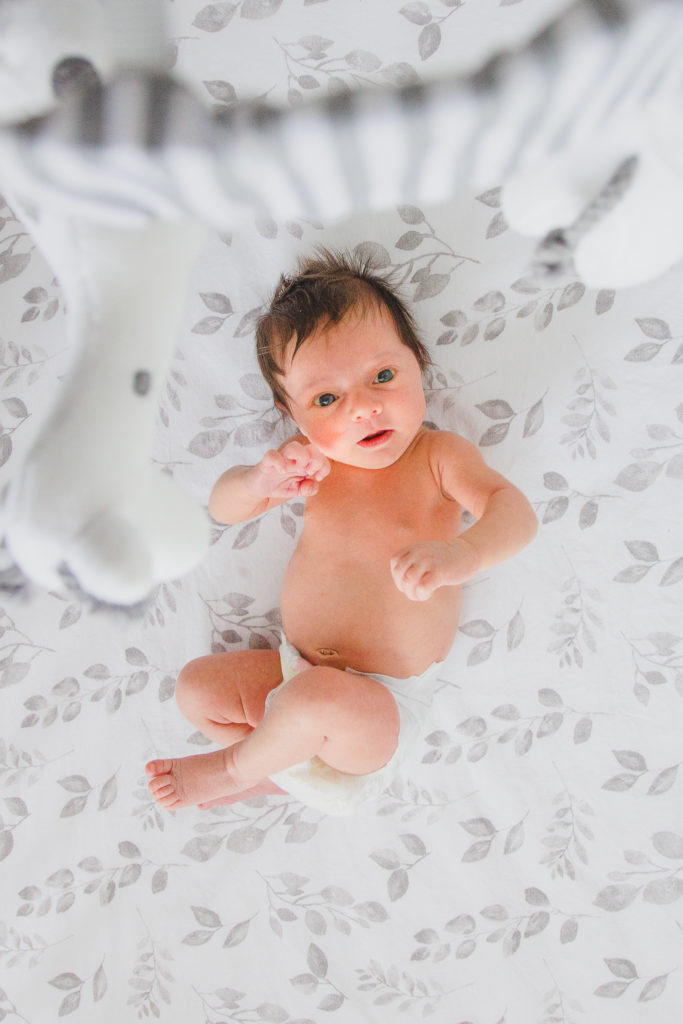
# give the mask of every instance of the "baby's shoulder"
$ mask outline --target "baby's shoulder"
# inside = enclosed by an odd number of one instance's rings
[[[474,445],[462,436],[452,431],[436,429],[437,428],[424,427],[420,439],[424,451],[429,457],[450,459],[460,457],[476,449]]]
[[[468,482],[475,478],[480,471],[482,463],[481,455],[477,447],[461,435],[451,431],[432,429],[426,429],[424,436],[424,457],[429,466],[432,477],[444,497],[453,501],[468,486]]]

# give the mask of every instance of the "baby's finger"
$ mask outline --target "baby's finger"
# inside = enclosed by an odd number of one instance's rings
[[[306,460],[304,466],[304,471],[307,476],[320,480],[329,474],[331,467],[329,461],[315,445],[307,445],[304,449],[306,456]]]
[[[408,571],[413,564],[409,562],[396,566],[392,564],[390,568],[395,583],[399,590],[407,594],[411,584]]]
[[[328,459],[324,455],[319,455],[317,465],[313,471],[309,474],[316,480],[321,481],[327,477],[331,471],[331,465]]]
[[[391,566],[392,574],[396,587],[412,601],[424,601],[429,599],[436,588],[436,576],[432,570],[425,570],[424,566],[411,559],[406,560],[403,555],[402,567]]]
[[[418,601],[426,601],[431,597],[436,587],[432,572],[428,572],[422,575],[414,587],[414,593],[413,600]]]
[[[416,578],[407,580],[405,594],[412,600],[416,602],[420,602],[428,600],[431,596],[435,588],[432,579],[432,573],[427,572]]]
[[[403,577],[402,564],[400,556],[394,556],[390,561],[389,565],[390,567],[390,571],[394,579],[397,584]]]
[[[319,485],[317,481],[309,477],[307,477],[299,481],[298,494],[303,497],[309,497],[315,495],[319,489]]]
[[[413,559],[412,552],[412,547],[404,548],[391,558],[390,563],[393,572],[401,573],[406,567],[412,563]]]
[[[289,464],[297,466],[303,469],[310,460],[309,446],[305,446],[296,441],[291,441],[281,449],[281,454]]]
[[[261,462],[261,467],[266,473],[284,476],[289,472],[288,463],[283,453],[276,450],[271,450],[265,454]]]
[[[422,560],[414,559],[407,564],[403,570],[404,578],[414,583],[424,575],[426,568]]]
[[[414,596],[415,589],[428,572],[429,568],[422,559],[408,557],[403,563],[399,571],[403,581],[406,591],[413,600]]]

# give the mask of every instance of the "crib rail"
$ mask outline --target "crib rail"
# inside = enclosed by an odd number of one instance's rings
[[[184,86],[160,69],[161,29],[149,11],[144,30],[131,32],[146,4],[117,1],[119,69],[106,83],[92,79],[66,91],[58,107],[47,116],[5,127],[0,134],[1,170],[17,187],[100,219],[121,222],[147,216],[193,216],[222,229],[258,212],[277,218],[311,218],[330,222],[356,211],[400,204],[443,202],[462,190],[491,188],[551,154],[591,147],[605,166],[598,176],[605,185],[624,161],[636,154],[656,110],[674,110],[683,115],[683,6],[673,0],[646,3],[587,0],[575,4],[520,51],[497,55],[476,75],[420,86],[356,91],[284,110],[258,102],[237,103],[219,114],[212,113]]]

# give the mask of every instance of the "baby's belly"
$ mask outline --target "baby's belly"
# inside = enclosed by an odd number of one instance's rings
[[[461,592],[459,587],[440,588],[427,602],[413,602],[397,590],[387,566],[359,566],[312,563],[296,551],[287,570],[281,597],[283,629],[288,640],[311,662],[401,678],[422,673],[433,663],[444,660],[453,644],[460,612]]]

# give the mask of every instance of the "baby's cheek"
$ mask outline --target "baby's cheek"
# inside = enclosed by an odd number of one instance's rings
[[[338,440],[338,432],[328,425],[324,426],[318,426],[308,434],[309,440],[327,457],[333,456],[335,447]]]

